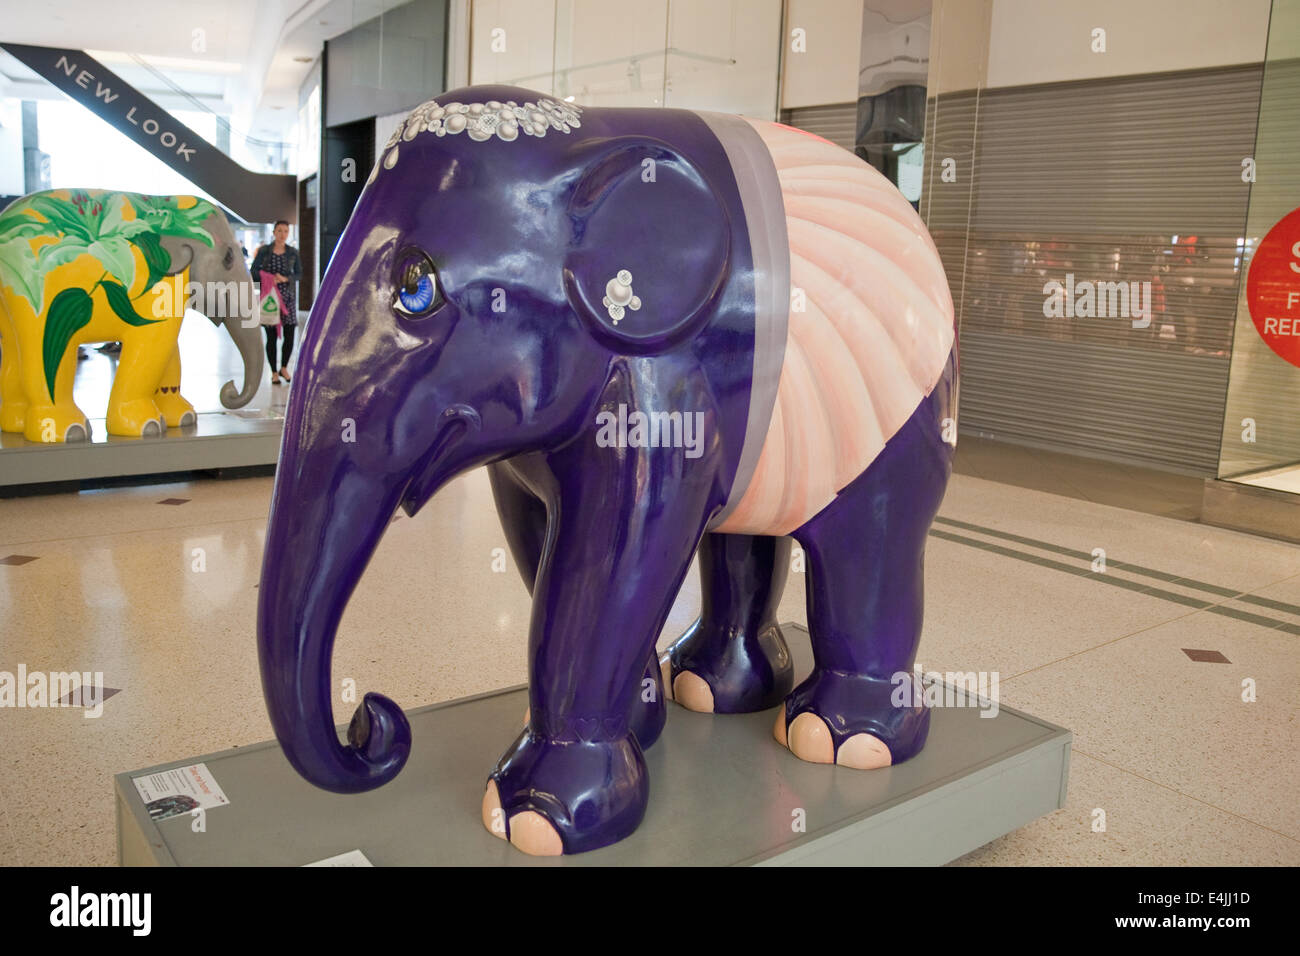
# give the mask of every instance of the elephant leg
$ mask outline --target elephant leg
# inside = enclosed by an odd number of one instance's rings
[[[175,427],[196,424],[196,414],[192,405],[180,395],[181,363],[178,345],[174,345],[158,386],[153,398],[168,427]]]
[[[547,525],[547,517],[545,503],[529,490],[518,474],[506,463],[498,463],[488,467],[489,477],[498,513],[508,547],[531,596],[544,548]],[[629,718],[629,724],[643,750],[648,749],[658,738],[667,720],[665,693],[660,676],[658,661],[652,653],[642,680],[642,690],[634,702]],[[531,711],[526,711],[524,718],[525,727],[530,723]]]
[[[774,729],[776,739],[804,760],[868,769],[899,763],[921,751],[931,719],[912,686],[911,674],[921,633],[923,606],[923,558],[928,530],[940,504],[951,469],[951,447],[942,440],[937,395],[925,400],[864,473],[849,484],[825,509],[793,533],[809,558],[807,612],[815,663],[812,673],[787,697]]]
[[[490,484],[506,541],[526,587],[531,595],[544,547],[547,520],[545,503],[530,491],[508,463],[496,463],[488,467]]]
[[[763,710],[777,705],[793,688],[793,667],[789,650],[775,617],[788,571],[791,548],[789,538],[741,535],[704,534],[698,550],[702,590],[702,616],[660,657],[664,683],[672,689],[672,698],[688,709],[702,712],[741,713]]]
[[[137,334],[124,336],[117,371],[110,394],[106,420],[108,433],[115,435],[137,437],[161,436],[167,426],[164,417],[154,398],[175,350],[180,318],[176,317],[132,332]]]
[[[0,297],[0,431],[19,433],[23,432],[28,408],[28,402],[22,382],[20,361],[16,333],[4,301]]]
[[[600,459],[606,451],[569,448],[562,477],[550,476],[553,522],[533,587],[534,603],[530,637],[530,722],[499,762],[486,786],[482,805],[484,825],[525,852],[538,855],[582,852],[611,844],[629,835],[642,820],[650,793],[644,752],[629,723],[658,636],[696,548],[716,485],[704,467],[685,475],[671,472],[667,455]],[[647,486],[655,488],[656,505],[649,508],[641,498]]]
[[[49,443],[88,440],[90,433],[89,421],[73,400],[73,388],[78,362],[76,341],[69,343],[57,366],[52,396],[43,360],[43,323],[35,328],[29,328],[26,335],[16,330],[19,385],[27,400],[22,431],[27,441]]]

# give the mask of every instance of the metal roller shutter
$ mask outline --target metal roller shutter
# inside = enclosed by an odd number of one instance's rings
[[[927,117],[927,168],[921,208],[943,256],[958,311],[962,354],[961,432],[1208,476],[1216,473],[1249,188],[1241,179],[1241,161],[1253,152],[1262,65],[1245,67],[1103,79],[942,95],[931,102]],[[1130,317],[1046,317],[1044,284],[1068,281],[1151,283],[1152,314],[1149,328],[1134,328]],[[942,159],[957,158],[957,182],[942,182]]]
[[[856,133],[857,109],[856,103],[849,103],[781,110],[781,122],[785,124],[817,135],[849,150],[853,151]]]

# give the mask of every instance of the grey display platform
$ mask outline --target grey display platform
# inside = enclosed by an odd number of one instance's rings
[[[27,441],[21,434],[0,432],[0,488],[36,484],[268,465],[274,465],[278,457],[287,389],[271,387],[268,373],[246,408],[223,410],[218,397],[224,381],[242,382],[242,362],[227,336],[200,315],[186,316],[179,339],[183,367],[182,394],[194,404],[198,420],[194,425],[168,429],[162,437],[144,438],[109,436],[104,419],[118,359],[89,345],[82,348],[85,359],[77,364],[73,398],[91,421],[91,441],[51,444]]]
[[[0,487],[109,477],[154,474],[276,464],[283,425],[281,418],[255,417],[246,418],[233,413],[198,413],[196,425],[169,429],[163,437],[126,438],[107,435],[103,419],[91,419],[92,441],[49,444],[28,441],[21,435],[0,432]]]
[[[273,741],[115,776],[119,862],[125,865],[303,865],[359,849],[373,865],[496,865],[529,866],[636,865],[936,865],[948,862],[1065,804],[1072,735],[1069,731],[1006,707],[987,719],[975,708],[934,708],[928,744],[919,756],[895,767],[870,771],[804,763],[780,747],[770,736],[776,710],[746,715],[715,716],[692,713],[672,704],[663,737],[646,754],[652,783],[649,810],[637,833],[613,847],[569,857],[540,859],[526,856],[487,832],[481,822],[480,805],[487,774],[520,728],[528,694],[522,686],[410,711],[414,750],[405,769],[387,786],[363,795],[342,796],[315,789],[295,773]],[[133,777],[203,762],[231,803],[205,812],[203,832],[194,832],[189,813],[153,822],[132,783]],[[806,632],[798,625],[784,625],[801,679],[811,666]],[[806,831],[794,830],[801,817]]]

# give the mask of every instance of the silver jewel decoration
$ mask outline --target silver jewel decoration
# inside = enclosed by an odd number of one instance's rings
[[[415,108],[393,132],[387,143],[380,152],[380,157],[367,182],[374,182],[381,164],[385,169],[392,169],[397,161],[399,143],[409,142],[422,133],[429,132],[439,136],[467,133],[468,138],[476,142],[484,142],[494,138],[507,142],[514,142],[521,134],[541,138],[550,130],[566,134],[581,126],[582,108],[571,103],[542,98],[537,103],[493,100],[482,103],[439,103],[431,99]]]
[[[632,285],[632,275],[629,270],[623,269],[618,272],[615,277],[607,282],[605,295],[601,302],[606,308],[611,319],[616,326],[625,316],[627,310],[635,311],[639,310],[642,304],[640,298],[633,294]]]

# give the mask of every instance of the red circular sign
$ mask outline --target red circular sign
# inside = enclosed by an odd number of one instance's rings
[[[1257,249],[1250,265],[1247,281],[1247,302],[1252,319],[1260,335],[1275,353],[1291,364],[1300,367],[1300,207],[1286,215],[1271,228]]]

